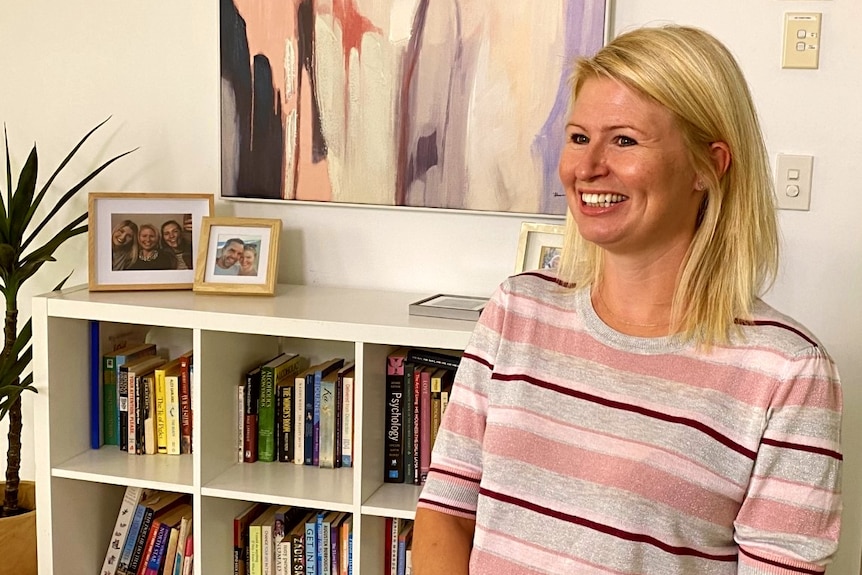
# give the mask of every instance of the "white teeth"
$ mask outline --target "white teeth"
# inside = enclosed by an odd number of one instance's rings
[[[587,205],[593,207],[608,207],[613,204],[618,203],[624,200],[625,196],[618,194],[612,194],[604,193],[600,194],[584,193],[582,195],[583,202]]]

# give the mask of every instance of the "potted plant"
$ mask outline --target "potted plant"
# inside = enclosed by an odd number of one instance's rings
[[[92,134],[104,124],[107,119],[88,132],[71,151],[37,192],[38,156],[35,143],[20,173],[14,189],[8,142],[4,129],[6,149],[6,165],[5,192],[0,184],[0,287],[5,300],[4,343],[0,361],[0,421],[8,416],[9,423],[3,503],[0,512],[0,544],[10,546],[9,550],[0,548],[6,570],[19,561],[31,561],[35,566],[35,504],[32,484],[21,485],[20,478],[22,418],[21,395],[26,391],[35,391],[32,372],[28,370],[32,357],[31,339],[32,332],[30,319],[18,330],[18,298],[22,286],[48,262],[55,261],[53,254],[68,240],[87,231],[87,213],[80,214],[63,224],[70,217],[63,208],[95,177],[110,165],[131,151],[112,157],[58,197],[51,187],[57,177]],[[46,225],[63,225],[52,237],[46,237]],[[20,526],[25,532],[19,535],[7,532]],[[31,573],[27,568],[2,572]],[[26,552],[22,546],[31,548]]]

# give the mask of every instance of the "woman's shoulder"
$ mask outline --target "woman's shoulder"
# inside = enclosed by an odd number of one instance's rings
[[[791,355],[810,352],[814,350],[826,354],[825,347],[809,329],[800,322],[788,315],[784,314],[762,300],[757,299],[753,305],[750,317],[736,320],[737,324],[741,326],[746,340],[749,344],[772,347],[781,352]]]

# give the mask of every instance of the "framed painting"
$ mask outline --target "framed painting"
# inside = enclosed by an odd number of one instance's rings
[[[278,242],[282,223],[280,219],[224,218],[203,218],[199,252],[197,259],[194,292],[230,294],[273,295],[277,277]]]
[[[556,269],[559,265],[559,261],[563,244],[565,231],[565,225],[546,224],[524,222],[521,227],[515,269],[516,274],[526,271],[542,269]]]
[[[594,54],[607,37],[608,0],[524,0],[477,2],[473,0],[297,0],[289,3],[266,0],[220,0],[222,198],[305,201],[555,215],[565,214],[565,198],[556,174],[570,93],[569,78],[575,58]]]
[[[128,290],[191,289],[194,279],[194,255],[202,219],[213,212],[214,198],[213,194],[171,193],[127,193],[90,193],[88,197],[88,282],[90,291]]]

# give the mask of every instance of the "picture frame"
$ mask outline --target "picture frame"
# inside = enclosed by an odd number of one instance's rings
[[[212,215],[214,208],[214,194],[199,193],[100,192],[93,192],[88,195],[88,288],[94,291],[191,289],[194,281],[194,259],[203,218]],[[149,249],[141,248],[141,236]],[[167,245],[168,240],[175,246]]]
[[[478,320],[484,308],[488,302],[490,298],[444,294],[437,294],[410,304],[408,314],[416,316],[436,317],[449,319]]]
[[[565,234],[565,224],[549,224],[529,222],[523,222],[521,226],[515,269],[516,274],[539,269],[555,269],[558,265]]]
[[[200,293],[258,295],[274,295],[277,277],[277,267],[279,248],[279,239],[282,223],[280,219],[224,217],[209,217],[203,219],[202,224],[193,290]]]

